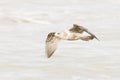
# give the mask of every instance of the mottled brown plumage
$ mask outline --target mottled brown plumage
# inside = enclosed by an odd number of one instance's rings
[[[97,38],[95,39],[99,40],[94,34],[89,31],[87,30],[89,29],[87,29],[82,26],[75,24],[73,24],[73,28],[70,29],[70,31],[78,33],[83,33],[84,31],[91,35],[91,39],[93,38]]]
[[[48,34],[46,41],[46,49],[45,47],[46,54],[48,58],[52,56],[52,55],[55,51],[57,47],[58,41],[59,43],[60,38],[59,38],[55,36],[55,32],[52,32]]]
[[[73,27],[68,30],[75,33],[83,33],[84,30],[75,24],[73,24]]]
[[[55,34],[54,36],[55,32],[50,32],[52,33],[49,33],[47,37],[46,42],[49,42],[54,38]]]
[[[72,41],[76,40],[80,40],[87,41],[91,40],[95,38],[98,40],[98,38],[93,34],[85,28],[76,24],[73,24],[73,27],[63,32],[59,33],[53,32],[49,33],[46,39],[46,48],[45,49],[47,57],[50,58],[53,54],[55,51],[57,47],[58,43],[61,39],[66,40]],[[84,32],[85,34],[85,32],[89,34],[90,35],[83,35]]]

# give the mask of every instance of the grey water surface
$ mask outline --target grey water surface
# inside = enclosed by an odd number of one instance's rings
[[[0,80],[120,80],[120,0],[57,0],[1,0],[0,3]],[[72,42],[70,41],[61,41],[55,53],[51,58],[47,59],[45,53],[45,40],[49,32],[60,32],[70,28],[75,23],[84,26],[96,35],[101,41],[93,40],[88,42],[80,41],[82,40]]]

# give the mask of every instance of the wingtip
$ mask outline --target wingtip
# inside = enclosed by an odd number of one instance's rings
[[[99,41],[100,41],[98,38],[96,39]]]
[[[101,41],[96,37],[95,37],[97,41]]]
[[[50,58],[52,56],[48,56],[47,54],[47,58]]]
[[[46,57],[47,55],[47,58],[51,58],[51,56],[52,56],[54,52],[50,53],[52,54],[47,53]]]
[[[94,38],[91,38],[91,40],[96,39],[97,41],[101,41],[96,37],[92,37]]]

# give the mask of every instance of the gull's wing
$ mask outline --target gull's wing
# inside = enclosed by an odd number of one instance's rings
[[[97,39],[98,40],[99,40],[94,34],[89,31],[87,30],[89,29],[87,29],[82,26],[76,25],[78,24],[73,24],[74,27],[79,27],[80,28],[79,32],[81,29],[81,32],[85,31],[86,32],[92,36],[92,37]]]
[[[55,36],[55,32],[50,32],[52,33],[49,33],[46,40],[46,44],[45,51],[48,58],[50,58],[55,51],[57,47],[58,41],[59,43],[60,38],[59,38]]]
[[[87,30],[84,30],[89,34],[94,38],[96,38],[99,42],[99,40],[94,34]]]

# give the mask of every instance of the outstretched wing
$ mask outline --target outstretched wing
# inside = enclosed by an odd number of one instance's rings
[[[99,40],[94,34],[89,31],[87,30],[89,29],[87,29],[82,26],[76,25],[78,24],[74,24],[72,25],[77,27],[78,26],[82,32],[83,31],[84,31],[91,35],[92,37],[97,39],[98,40]]]
[[[54,32],[50,32],[52,33],[49,33],[46,40],[46,44],[45,51],[48,58],[50,58],[55,51],[57,47],[57,45],[60,39],[57,37],[56,37]]]

